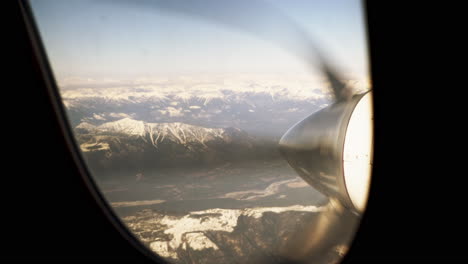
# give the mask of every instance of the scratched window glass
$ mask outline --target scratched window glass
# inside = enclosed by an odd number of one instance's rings
[[[366,204],[372,160],[372,101],[363,8],[360,1],[308,1],[304,0],[288,1],[141,0],[135,1],[92,1],[30,0],[32,9],[74,138],[93,181],[108,204],[141,245],[171,263],[285,263],[292,261],[311,263],[335,263],[340,261],[348,249]]]

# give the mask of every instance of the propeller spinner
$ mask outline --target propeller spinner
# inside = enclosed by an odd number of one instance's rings
[[[279,147],[281,153],[295,171],[309,184],[329,198],[328,209],[321,214],[318,221],[310,226],[310,230],[303,230],[302,234],[287,249],[287,254],[291,259],[313,263],[322,262],[327,254],[339,245],[349,245],[366,205],[371,174],[373,143],[373,124],[372,91],[352,95],[352,91],[341,83],[334,75],[329,72],[329,77],[335,97],[335,101],[327,107],[310,115],[296,124],[286,132],[280,140]]]
[[[342,92],[342,88],[334,88],[336,101],[324,109],[310,115],[296,124],[284,134],[279,143],[280,151],[291,166],[305,181],[330,198],[338,200],[347,208],[358,214],[363,212],[366,204],[371,173],[372,145],[373,138],[372,95],[371,91],[347,97],[340,96],[350,92]]]

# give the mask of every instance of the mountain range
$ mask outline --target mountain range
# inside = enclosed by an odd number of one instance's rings
[[[132,216],[124,217],[123,220],[134,234],[149,248],[172,263],[211,263],[215,260],[220,263],[291,263],[294,257],[287,254],[295,250],[291,248],[298,245],[295,240],[311,225],[318,221],[318,215],[327,208],[325,207],[295,205],[287,207],[264,207],[240,209],[222,209],[218,208],[192,212],[180,215],[168,215],[159,213],[149,209],[143,210]],[[335,246],[325,254],[320,256],[315,263],[337,263],[347,249],[346,243],[342,241],[336,241]]]
[[[116,121],[107,122],[100,125],[93,125],[84,121],[75,127],[75,134],[80,148],[91,169],[96,172],[95,175],[104,175],[108,172],[118,170],[128,170],[135,173],[150,169],[159,168],[157,169],[176,167],[195,167],[212,166],[230,162],[260,160],[269,160],[279,158],[276,141],[255,138],[240,129],[231,127],[225,128],[209,128],[177,122],[173,123],[150,123],[129,118],[123,118]]]
[[[61,89],[62,98],[73,126],[86,122],[96,125],[118,120],[126,117],[151,123],[172,123],[176,122],[205,127],[215,127],[219,128],[236,127],[256,136],[266,136],[279,138],[285,130],[304,117],[326,106],[330,102],[331,96],[327,91],[326,86],[315,84],[298,79],[282,79],[276,75],[275,79],[258,79],[193,79],[161,80],[145,81],[98,83],[82,83],[78,86],[68,85]]]

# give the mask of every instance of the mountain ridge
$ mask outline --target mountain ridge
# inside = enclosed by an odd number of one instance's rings
[[[208,128],[200,126],[192,125],[180,122],[175,122],[151,123],[126,117],[116,121],[107,122],[97,126],[84,121],[75,127],[75,131],[81,134],[91,133],[100,134],[104,134],[108,133],[113,134],[125,134],[129,136],[149,137],[153,146],[157,147],[157,145],[165,140],[171,140],[185,146],[190,142],[196,142],[205,146],[207,141],[215,139],[229,140],[228,135],[229,133],[236,132],[243,133],[240,129],[232,127],[224,128]]]
[[[154,168],[194,166],[213,166],[225,163],[246,160],[263,160],[279,158],[276,142],[254,138],[244,131],[236,127],[218,128],[209,128],[177,122],[171,123],[150,123],[129,118],[123,118],[117,121],[107,122],[97,126],[84,121],[75,127],[76,137],[81,150],[91,169],[101,171],[95,175],[100,175],[104,172],[116,169],[132,170],[136,173],[142,170]]]

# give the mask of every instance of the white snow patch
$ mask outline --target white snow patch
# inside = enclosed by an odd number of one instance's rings
[[[170,249],[167,241],[155,241],[149,244],[150,248],[150,249],[158,254],[163,257],[177,259],[177,253],[173,250]]]
[[[77,129],[81,129],[89,131],[94,131],[96,128],[97,127],[87,122],[83,122],[81,123],[74,128]]]
[[[104,123],[96,128],[100,131],[106,132],[123,133],[133,135],[143,136],[145,133],[145,125],[143,121],[140,121],[134,120],[130,118],[126,118],[115,121]]]
[[[260,218],[264,213],[269,212],[280,213],[290,211],[315,212],[319,212],[326,210],[326,206],[319,207],[313,206],[294,205],[286,207],[262,207],[242,209],[222,209],[218,208],[192,212],[182,217],[170,216],[164,216],[159,223],[168,227],[163,232],[173,238],[169,241],[156,241],[150,244],[151,249],[160,255],[173,258],[177,258],[176,251],[180,246],[185,249],[189,247],[195,250],[201,250],[209,248],[219,249],[209,238],[204,235],[204,231],[216,231],[233,232],[237,224],[239,216],[243,215],[249,217]]]
[[[109,116],[115,118],[131,118],[131,116],[125,113],[116,113],[113,112],[109,113]]]
[[[80,148],[82,152],[86,152],[97,151],[109,150],[110,148],[108,143],[101,143],[97,142],[95,143],[84,143],[80,145]]]
[[[166,110],[166,112],[169,116],[174,117],[179,117],[184,115],[183,110],[181,108],[167,107]]]
[[[285,74],[280,76],[276,74],[226,74],[228,75],[192,76],[179,76],[172,78],[150,78],[130,80],[110,80],[70,79],[60,82],[62,96],[69,107],[69,99],[82,99],[101,98],[110,101],[137,103],[151,101],[155,103],[165,102],[173,106],[179,105],[178,99],[187,102],[192,99],[201,99],[205,106],[215,98],[223,101],[255,94],[267,94],[276,100],[314,100],[326,97],[329,93],[329,83],[322,78],[317,78],[310,75]],[[347,80],[348,84],[358,90],[362,90],[370,87],[370,82],[361,78]],[[67,86],[73,86],[73,89],[66,89]]]
[[[95,113],[93,113],[93,118],[97,120],[106,120],[106,119],[103,115],[99,115]]]
[[[185,249],[189,247],[195,250],[201,250],[209,248],[214,248],[212,249],[218,250],[219,249],[217,245],[212,242],[209,238],[205,236],[203,232],[195,232],[193,233],[189,233],[185,234],[184,239],[186,241],[182,244],[182,248]]]
[[[192,232],[213,231],[221,231],[232,232],[237,224],[237,220],[241,213],[241,210],[219,209],[210,209],[203,211],[193,212],[180,218],[169,216],[165,216],[160,222],[168,227],[164,232],[173,236],[173,238],[169,243],[170,247],[174,249],[179,247],[183,241],[184,234]],[[200,245],[190,246],[199,248],[203,246]],[[207,215],[207,217],[203,217],[203,215]]]

